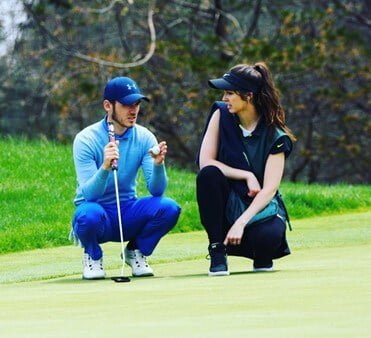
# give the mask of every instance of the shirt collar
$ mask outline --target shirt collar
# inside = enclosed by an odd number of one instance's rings
[[[240,121],[237,115],[235,115],[236,117],[237,125],[238,125],[241,132],[244,137],[260,136],[264,127],[264,116],[262,116],[260,117],[257,125],[253,131],[251,132],[250,132],[245,129],[240,125]]]
[[[127,130],[121,135],[119,135],[115,133],[115,138],[116,140],[120,140],[129,139],[132,135],[133,131],[133,127],[129,127],[131,128],[127,128]],[[102,121],[103,123],[104,129],[105,129],[107,133],[107,137],[108,137],[108,133],[109,129],[108,130],[107,114]]]

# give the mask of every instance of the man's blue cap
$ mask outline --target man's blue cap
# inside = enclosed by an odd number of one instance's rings
[[[124,105],[131,105],[141,100],[150,101],[147,97],[141,94],[140,88],[138,86],[135,81],[128,77],[116,77],[111,80],[107,82],[104,92],[104,99],[111,101],[117,101]]]

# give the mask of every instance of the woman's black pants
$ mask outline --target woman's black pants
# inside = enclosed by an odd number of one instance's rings
[[[199,173],[197,177],[197,199],[201,222],[207,232],[210,243],[222,243],[227,233],[232,225],[228,223],[225,213],[226,205],[230,190],[230,185],[228,180],[217,166],[205,166]],[[280,218],[276,217],[273,219],[250,226],[245,229],[240,245],[237,246],[227,245],[227,251],[229,255],[242,256],[254,259],[254,268],[272,266],[272,259],[281,256],[277,252],[285,239],[285,234],[286,226]]]

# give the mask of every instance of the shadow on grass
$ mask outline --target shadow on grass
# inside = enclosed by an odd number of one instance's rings
[[[272,274],[280,271],[278,270],[275,270],[271,271],[245,271],[231,272],[230,275],[240,275],[249,274],[247,275],[251,274],[253,275],[260,274],[258,275],[265,274]]]
[[[228,278],[228,276],[208,276],[207,271],[202,273],[181,274],[171,275],[150,276],[144,277],[140,277],[128,276],[131,281],[141,281],[145,280],[149,282],[152,280],[167,279],[177,279],[175,280],[184,279],[189,279],[212,278],[222,278],[220,277]],[[85,280],[80,277],[64,277],[66,278],[61,277],[54,279],[46,280],[45,283],[62,284],[74,284],[97,283],[101,283],[106,282],[112,283],[111,277],[115,275],[109,276],[104,279],[90,280]],[[231,272],[229,277],[237,276],[242,275],[253,275],[272,274],[280,271],[279,270],[267,271],[256,272],[249,270],[251,271],[241,271]],[[131,284],[129,283],[122,283],[125,284]]]
[[[111,279],[113,276],[108,276],[104,279],[90,280],[85,280],[80,277],[72,278],[69,277],[52,279],[43,281],[46,283],[57,284],[75,284],[98,283],[115,283]],[[152,280],[167,279],[174,279],[191,278],[195,278],[208,277],[206,273],[200,273],[198,274],[173,275],[168,275],[148,277],[137,277],[129,276],[130,280],[135,282],[136,281],[141,281],[145,280],[149,282]],[[131,284],[129,283],[122,283],[124,284]]]
[[[93,280],[85,280],[81,278],[83,277],[69,278],[71,277],[67,277],[63,278],[59,278],[47,280],[46,279],[45,283],[58,284],[80,284],[93,283],[112,282],[110,278]]]

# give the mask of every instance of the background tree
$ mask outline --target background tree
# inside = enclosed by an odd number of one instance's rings
[[[253,63],[264,59],[270,66],[281,91],[289,125],[299,139],[288,167],[287,177],[293,181],[324,182],[344,181],[357,183],[370,182],[370,152],[368,143],[371,127],[368,114],[370,97],[369,73],[370,5],[367,1],[314,0],[297,1],[293,0],[277,1],[258,0],[148,1],[141,0],[119,1],[22,0],[28,19],[20,26],[21,34],[12,54],[1,60],[4,71],[0,85],[0,128],[3,133],[23,133],[33,137],[40,134],[65,142],[70,141],[76,132],[102,116],[101,97],[105,81],[116,75],[130,75],[139,82],[143,90],[151,96],[152,102],[144,107],[140,122],[147,125],[162,139],[167,139],[171,144],[169,159],[178,165],[192,168],[208,109],[213,100],[220,99],[220,93],[207,88],[207,79],[220,76],[225,70],[238,63]]]

